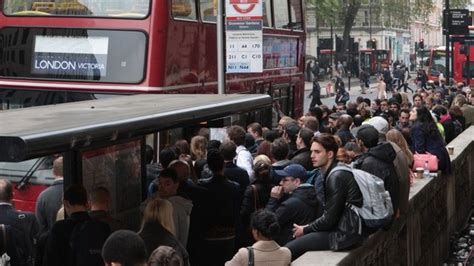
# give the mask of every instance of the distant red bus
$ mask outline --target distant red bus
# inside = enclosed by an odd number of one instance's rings
[[[446,48],[445,46],[441,46],[439,47],[433,48],[430,50],[430,54],[428,59],[424,62],[427,67],[427,72],[428,80],[438,81],[440,73],[443,73],[443,75],[446,75]],[[450,58],[452,58],[451,55]]]
[[[380,73],[385,68],[390,66],[391,58],[391,50],[377,50],[367,49],[363,49],[359,51],[360,57],[361,62],[360,63],[361,68],[367,71],[372,74]]]
[[[93,0],[83,1],[71,0],[51,1],[5,0],[0,2],[0,110],[92,99],[114,95],[144,93],[185,93],[190,94],[217,93],[216,0],[210,0]],[[263,0],[263,73],[239,74],[227,74],[225,93],[266,93],[271,95],[276,104],[285,115],[296,117],[303,114],[304,99],[305,35],[303,14],[304,0]],[[5,165],[5,172],[0,166],[0,177],[10,177],[5,174],[11,167],[18,169],[14,181],[23,180],[31,165],[15,166]],[[51,177],[36,179],[38,186],[47,185]],[[35,190],[27,198],[34,199],[39,192]],[[31,211],[34,202],[25,208]]]

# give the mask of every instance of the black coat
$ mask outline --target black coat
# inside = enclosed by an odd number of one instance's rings
[[[226,162],[224,166],[224,176],[228,178],[230,180],[235,182],[239,184],[241,196],[243,196],[244,192],[248,185],[249,185],[250,181],[248,174],[246,170],[238,166],[232,162]]]
[[[241,197],[240,194],[240,188],[237,183],[229,180],[223,176],[215,175],[213,177],[199,180],[199,185],[207,188],[208,195],[206,205],[207,214],[203,222],[203,228],[201,228],[205,233],[205,238],[227,237],[235,235],[235,227],[237,224],[237,220],[239,217]],[[221,232],[219,234],[223,233],[225,235],[215,235],[216,229]]]
[[[71,236],[76,225],[77,225],[91,219],[87,212],[74,212],[67,219],[56,222],[53,226],[48,237],[43,261],[43,266],[66,266],[73,265],[72,256],[73,258],[73,251],[70,244]],[[100,231],[107,235],[110,235],[110,229],[108,225],[98,221],[93,222],[102,229]],[[101,238],[98,240],[106,242],[102,235],[89,235],[90,238]],[[78,243],[78,246],[85,247],[88,243]]]
[[[318,209],[320,205],[316,195],[316,191],[313,185],[307,184],[302,184],[293,191],[286,200],[281,201],[281,200],[271,197],[265,208],[276,213],[276,215],[281,228],[279,236],[275,239],[280,245],[284,245],[292,239],[293,230],[293,224],[297,224],[302,225],[307,224],[313,221],[317,218]]]
[[[274,185],[270,183],[263,183],[256,180],[252,185],[247,187],[244,194],[240,211],[240,215],[247,225],[251,214],[255,211],[255,204],[257,205],[257,209],[260,208],[264,208],[267,204],[269,200],[271,191]],[[254,194],[258,195],[256,201],[255,199]],[[255,193],[252,187],[253,185],[255,188]]]
[[[449,155],[447,151],[443,140],[439,132],[430,133],[425,125],[421,123],[415,123],[411,129],[411,137],[413,149],[413,153],[424,153],[428,152],[436,156],[439,160],[438,165],[438,169],[442,171],[446,174],[451,174],[451,163]]]
[[[337,230],[337,226],[345,207],[346,202],[358,207],[362,207],[363,199],[360,189],[353,176],[353,174],[347,171],[337,171],[329,175],[330,171],[338,164],[336,160],[327,171],[323,175],[325,190],[325,205],[323,215],[303,229],[305,234],[318,231],[333,231]]]
[[[305,148],[300,149],[295,152],[293,158],[290,160],[294,163],[302,165],[305,169],[309,171],[313,170],[314,167],[313,167],[311,159],[311,152],[309,148],[307,147],[303,147]]]
[[[153,251],[157,248],[161,246],[168,246],[176,250],[183,260],[185,265],[189,265],[189,258],[188,254],[186,250],[178,240],[167,230],[158,222],[148,222],[144,224],[142,230],[137,234],[144,240],[148,255],[151,255]]]
[[[355,160],[354,167],[365,171],[374,175],[382,179],[384,182],[385,189],[389,192],[391,197],[394,211],[396,211],[398,207],[399,193],[399,182],[397,174],[394,165],[394,161],[396,157],[396,153],[391,144],[387,142],[384,142],[374,147],[370,148],[367,152],[363,154]]]

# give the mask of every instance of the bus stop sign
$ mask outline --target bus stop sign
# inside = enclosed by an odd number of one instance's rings
[[[468,26],[469,26],[471,22],[471,18],[469,16],[469,10],[465,9],[448,9],[447,23],[446,27],[447,25],[448,34],[453,35],[466,35],[469,33]],[[445,16],[446,14],[446,9],[445,11]]]

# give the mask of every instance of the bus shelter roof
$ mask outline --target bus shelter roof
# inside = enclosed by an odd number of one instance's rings
[[[251,94],[237,94],[217,95],[211,94],[191,95],[175,94],[171,95],[155,94],[143,94],[139,95],[116,97],[112,98],[55,105],[0,111],[0,161],[11,162],[16,162],[47,155],[91,146],[93,144],[132,138],[175,127],[184,126],[195,122],[213,119],[233,114],[254,110],[271,105],[271,97],[267,95]]]

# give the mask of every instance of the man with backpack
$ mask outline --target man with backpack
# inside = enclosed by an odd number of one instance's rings
[[[34,245],[35,237],[39,230],[39,227],[35,216],[31,213],[18,211],[14,209],[11,202],[13,197],[13,188],[11,182],[5,179],[0,179],[0,257],[6,258],[8,256],[10,265],[29,266],[34,264]]]
[[[357,134],[357,141],[364,153],[360,156],[355,158],[354,168],[363,170],[382,179],[384,182],[385,188],[390,194],[395,214],[398,208],[399,192],[399,180],[393,162],[396,157],[396,153],[391,144],[387,142],[383,142],[379,143],[379,132],[373,125],[362,125]]]
[[[311,149],[311,159],[315,168],[320,167],[322,172],[325,198],[324,210],[323,215],[311,223],[304,225],[294,225],[293,232],[293,237],[296,238],[285,245],[291,250],[293,261],[307,251],[337,249],[342,243],[348,248],[360,243],[361,239],[358,235],[357,231],[346,234],[339,229],[339,224],[350,209],[346,206],[350,205],[361,208],[363,204],[363,199],[361,191],[354,178],[353,174],[349,171],[332,171],[338,164],[336,157],[339,147],[334,136],[324,133],[313,138]],[[341,238],[336,238],[344,233],[344,239],[349,241],[343,243],[340,242]]]
[[[87,212],[88,206],[87,191],[80,185],[72,185],[64,192],[64,208],[69,217],[64,220],[56,222],[53,226],[47,240],[45,252],[43,260],[43,265],[54,266],[67,266],[71,265],[78,266],[87,266],[104,265],[101,255],[102,246],[107,238],[110,234],[110,227],[104,223],[90,218]]]

